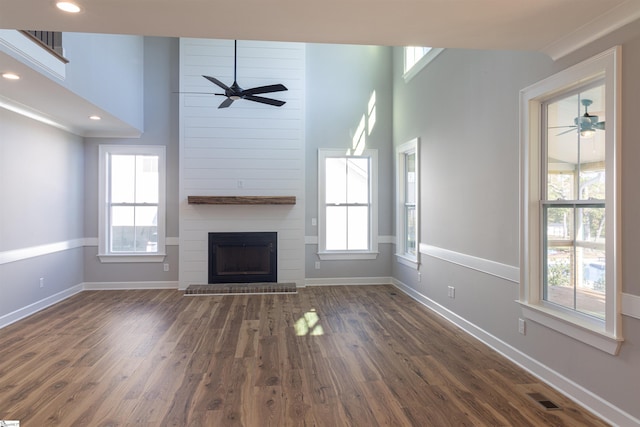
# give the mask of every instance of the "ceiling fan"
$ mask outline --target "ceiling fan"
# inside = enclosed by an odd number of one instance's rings
[[[285,101],[268,98],[256,95],[289,90],[284,85],[278,84],[256,87],[248,89],[243,89],[238,85],[236,76],[237,68],[237,40],[234,40],[234,80],[232,86],[227,86],[219,80],[211,76],[203,75],[203,77],[224,90],[224,93],[216,93],[213,95],[224,96],[227,98],[217,108],[228,108],[234,101],[242,99],[279,107],[285,104]]]
[[[588,107],[594,102],[589,99],[582,99],[581,102],[585,109],[584,115],[574,118],[574,126],[560,126],[554,128],[571,128],[557,135],[563,135],[578,130],[583,137],[592,137],[596,130],[605,130],[605,121],[599,121],[598,116],[589,114]]]

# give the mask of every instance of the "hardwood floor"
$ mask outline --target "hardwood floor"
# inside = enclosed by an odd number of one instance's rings
[[[21,427],[60,426],[477,426],[604,426],[603,422],[391,286],[339,287],[302,288],[298,294],[264,295],[184,296],[179,291],[163,290],[125,291],[85,291],[0,331],[0,419],[21,420]],[[539,392],[563,409],[547,412],[526,393]]]

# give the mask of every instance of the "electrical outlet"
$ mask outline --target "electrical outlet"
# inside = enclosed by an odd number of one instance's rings
[[[448,297],[451,298],[455,298],[455,287],[451,286],[448,286]]]
[[[237,183],[237,188],[241,189],[244,188],[244,182],[242,180],[238,180]]]
[[[320,269],[320,261],[316,261],[315,264],[315,269]]]
[[[421,282],[421,272],[418,272],[417,277],[418,282]]]
[[[317,218],[311,218],[311,225],[313,226],[317,226]]]
[[[518,325],[518,330],[520,334],[525,335],[526,335],[526,323],[525,319],[519,318]]]
[[[40,278],[39,280],[39,284],[40,288],[43,288],[44,286],[44,278]]]
[[[168,272],[169,270],[169,263],[164,263],[163,266],[165,272]]]

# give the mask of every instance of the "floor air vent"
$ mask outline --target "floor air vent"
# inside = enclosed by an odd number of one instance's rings
[[[556,404],[541,393],[528,393],[529,398],[530,397],[539,404],[546,410],[561,410],[561,407]]]

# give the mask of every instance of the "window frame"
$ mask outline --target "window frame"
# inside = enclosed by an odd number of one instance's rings
[[[378,154],[376,149],[365,149],[358,155],[351,154],[350,150],[342,149],[329,149],[319,148],[318,153],[318,256],[321,260],[367,260],[376,259],[378,255],[378,192],[377,184],[378,166]],[[328,158],[348,158],[346,157],[361,158],[368,158],[370,167],[369,176],[369,245],[369,250],[326,250],[326,231],[327,227],[326,220],[326,175],[325,160]]]
[[[397,261],[402,264],[415,269],[419,269],[419,232],[420,228],[419,201],[419,141],[417,137],[407,142],[396,147],[396,255]],[[407,190],[406,186],[407,176],[406,157],[410,154],[415,154],[415,193],[414,197],[415,203],[416,227],[414,239],[416,243],[415,255],[407,252],[408,241],[405,239],[407,223],[406,210],[407,204],[406,200]]]
[[[620,212],[620,136],[620,99],[621,47],[617,46],[521,90],[520,95],[521,218],[520,255],[520,290],[519,301],[524,317],[613,355],[617,355],[623,340],[621,326],[621,289],[620,244],[621,223]],[[542,209],[544,197],[543,178],[545,171],[542,128],[544,119],[542,109],[543,102],[585,86],[600,79],[604,80],[607,129],[606,137],[606,199],[605,204],[607,223],[606,254],[605,319],[601,321],[544,302],[542,294],[543,280],[542,250],[544,246],[542,224]]]
[[[405,46],[403,49],[403,71],[404,69],[403,78],[406,84],[408,82],[439,55],[445,48],[439,48],[415,46]],[[422,55],[418,60],[413,63],[414,64],[407,69],[407,62],[408,50],[410,49],[414,50],[419,48],[424,49],[428,48],[429,50]]]
[[[100,144],[99,149],[99,215],[98,258],[104,263],[141,262],[163,262],[166,256],[166,147],[155,145],[108,145]],[[108,158],[112,155],[146,155],[158,157],[158,191],[157,238],[157,251],[153,253],[133,252],[126,253],[118,252],[111,252],[109,248],[109,212],[108,187],[110,180],[108,166]]]

